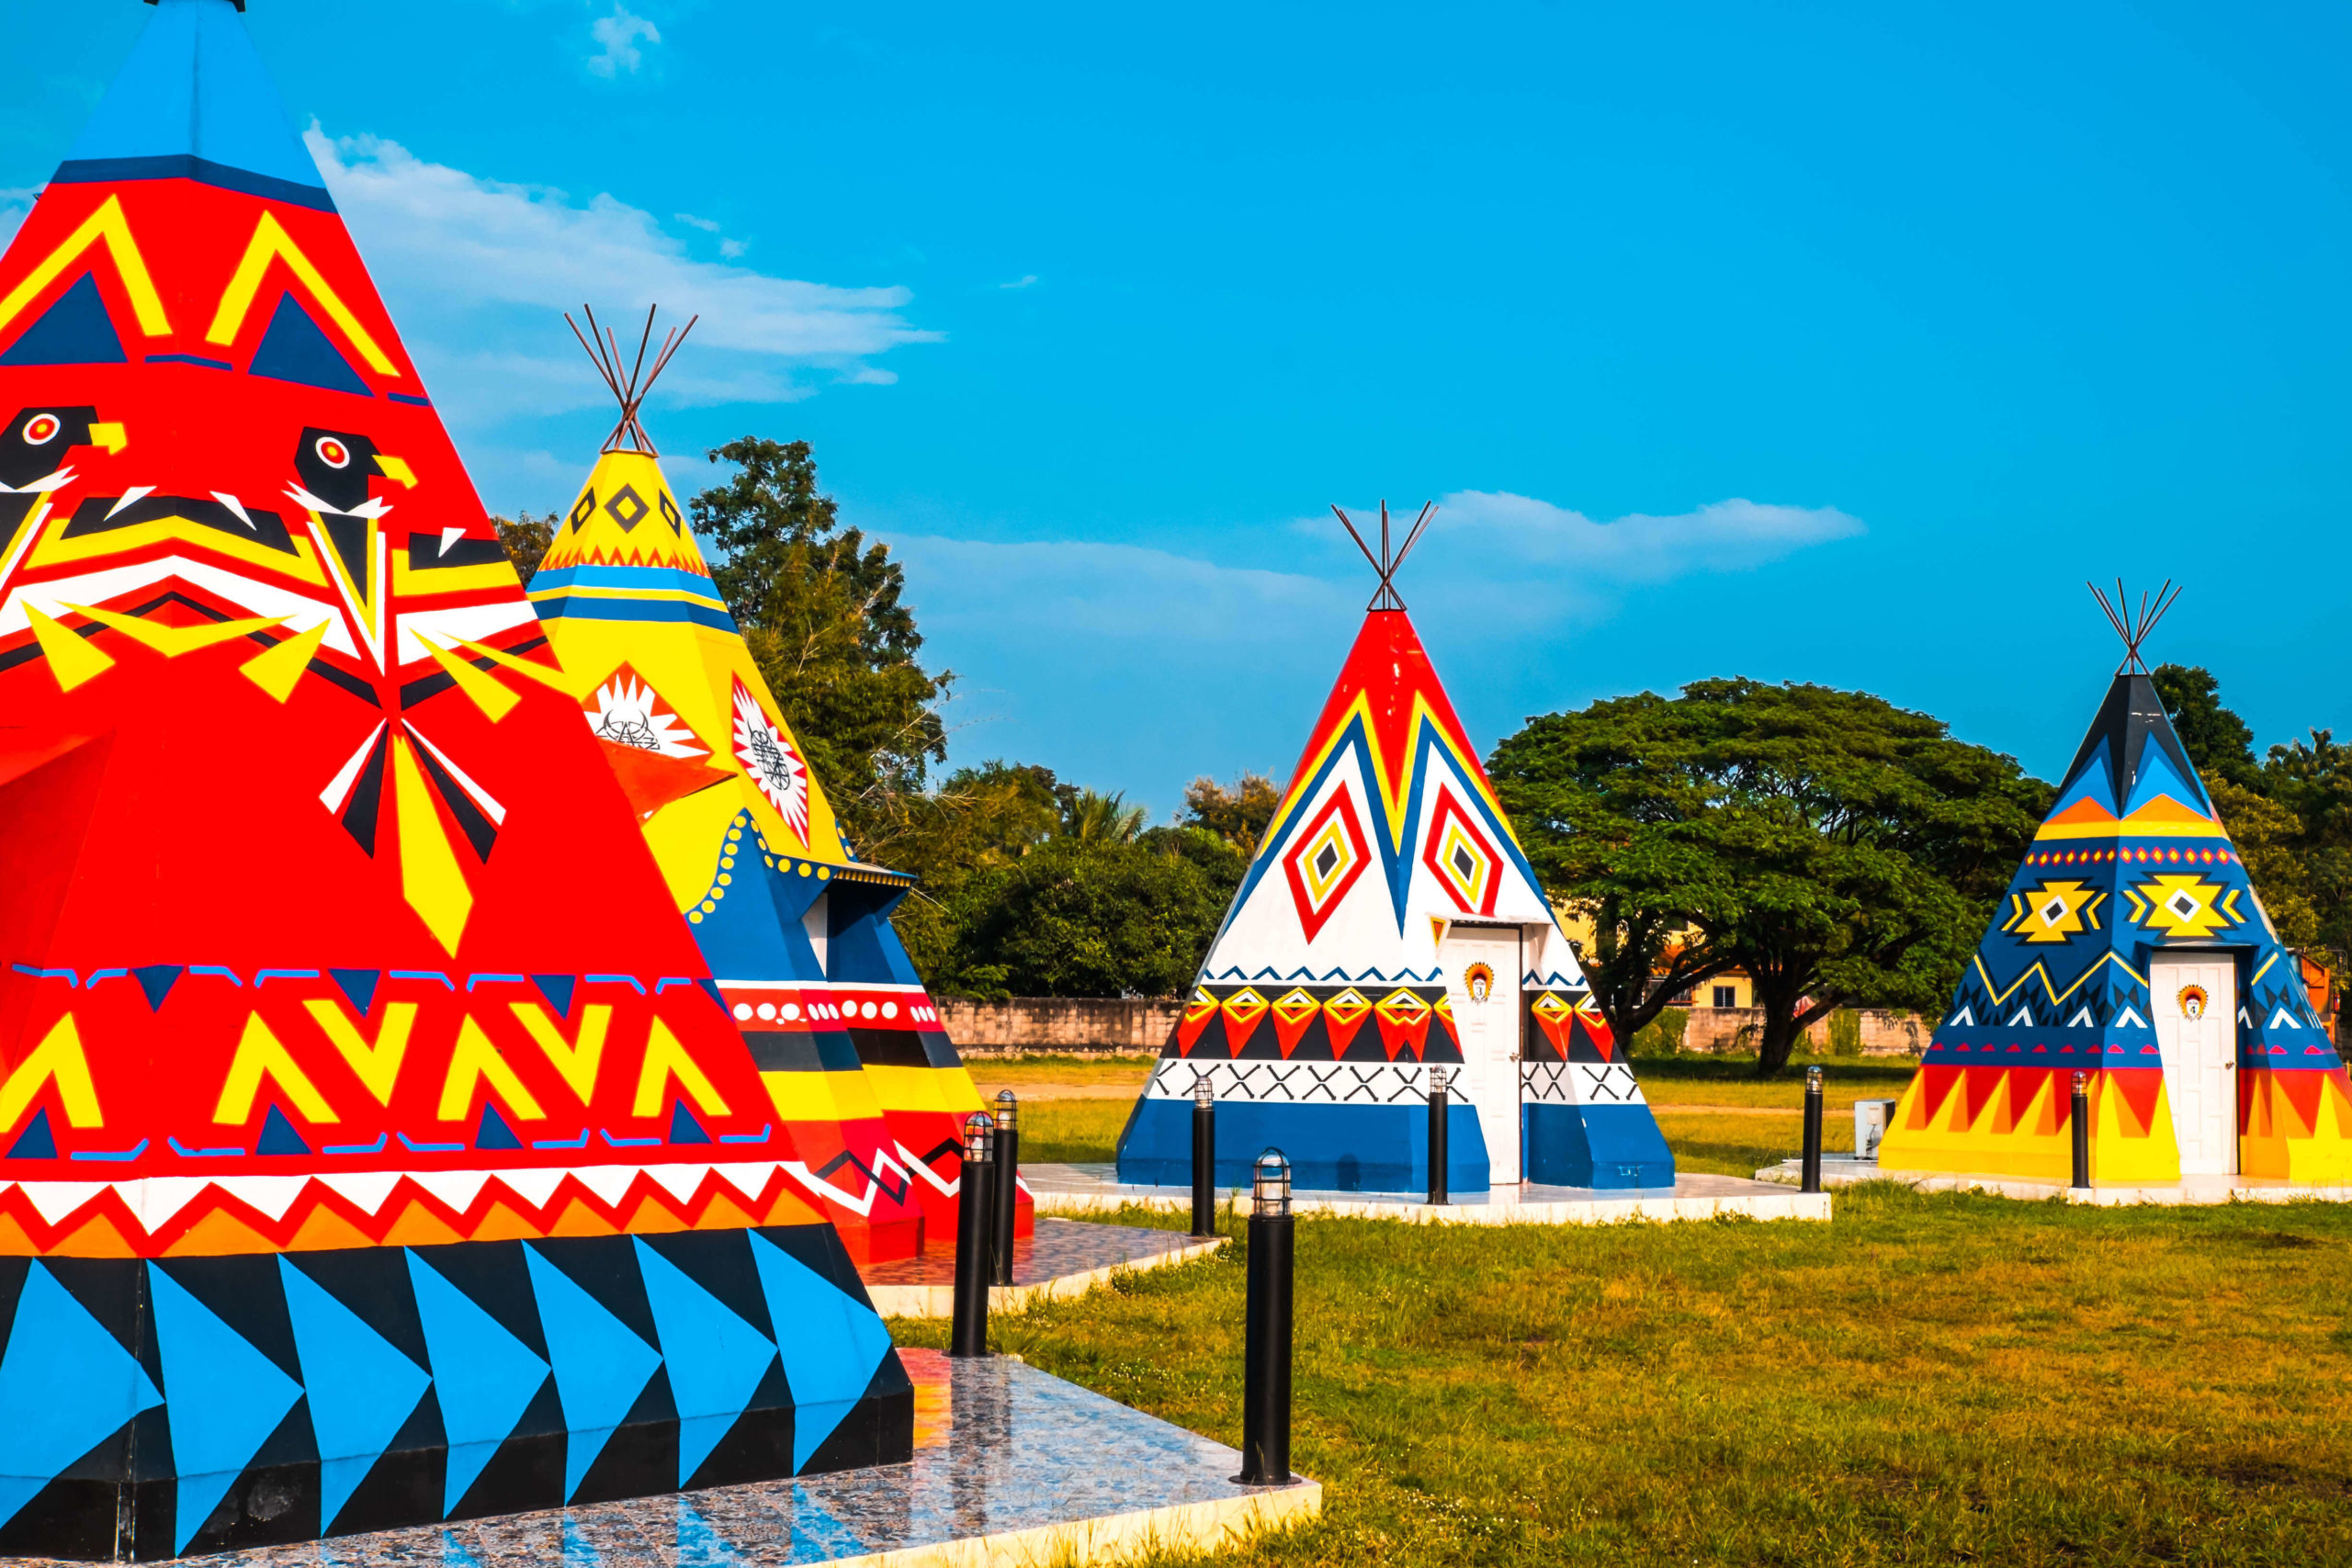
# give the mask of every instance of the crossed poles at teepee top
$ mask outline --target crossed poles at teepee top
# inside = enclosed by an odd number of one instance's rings
[[[697,314],[682,329],[670,329],[649,370],[646,362],[658,306],[650,308],[634,363],[624,377],[621,367],[623,356],[616,338],[609,329],[600,327],[591,308],[583,305],[589,330],[584,333],[567,311],[565,319],[622,408],[621,418],[603,446],[603,453],[631,451],[651,457],[660,456],[639,421],[640,406],[677,350],[699,321]]]
[[[1331,508],[1379,575],[1380,584],[1367,610],[1403,610],[1407,607],[1395,589],[1393,580],[1438,510],[1434,502],[1427,502],[1392,558],[1390,516],[1385,499],[1380,504],[1380,549],[1376,556],[1347,513],[1335,503]]]
[[[2128,655],[2117,673],[2147,674],[2139,650],[2156,625],[2183,592],[2168,579],[2152,596],[2144,592],[2135,613],[2125,593],[2121,578],[2118,577],[2113,603],[2098,586],[2086,582],[2125,646]]]

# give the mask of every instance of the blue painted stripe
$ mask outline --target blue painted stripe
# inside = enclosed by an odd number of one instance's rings
[[[226,978],[238,987],[243,989],[243,982],[234,971],[224,966],[215,965],[191,965],[187,972],[191,975],[209,976]]]
[[[521,984],[525,982],[525,976],[519,974],[481,974],[469,976],[465,988],[469,995],[480,985],[489,983],[505,983]]]
[[[725,631],[740,630],[728,612],[684,601],[641,601],[566,596],[534,602],[541,620],[573,619],[646,623],[689,623]]]
[[[257,988],[271,978],[292,979],[315,979],[321,977],[321,971],[314,969],[266,969],[257,972],[254,984]]]
[[[389,1145],[390,1134],[380,1134],[374,1143],[366,1145],[324,1145],[322,1152],[329,1155],[370,1155],[382,1152]]]
[[[397,1134],[405,1148],[413,1153],[436,1153],[463,1152],[467,1146],[461,1143],[445,1143],[423,1144],[413,1141],[404,1132]]]
[[[153,156],[72,160],[61,164],[52,179],[57,184],[100,184],[128,181],[183,178],[224,189],[330,213],[337,210],[327,190],[236,168],[187,153]]]
[[[536,1150],[566,1149],[578,1149],[586,1147],[590,1138],[590,1131],[584,1127],[575,1140],[535,1140],[531,1146]]]
[[[174,1153],[183,1157],[197,1158],[235,1156],[246,1155],[246,1149],[241,1146],[201,1148],[191,1148],[182,1145],[175,1136],[167,1136],[167,1145]]]
[[[433,405],[428,397],[392,392],[388,392],[385,397],[395,402],[423,408],[430,409]]]
[[[719,596],[713,579],[707,573],[669,567],[582,563],[537,573],[532,581],[532,592],[574,588],[607,588],[637,591],[671,590],[717,601]]]
[[[593,974],[584,976],[584,981],[589,984],[605,983],[626,985],[641,996],[645,994],[645,986],[634,976],[612,974],[597,975]]]
[[[764,1125],[760,1134],[721,1134],[719,1141],[723,1144],[735,1145],[763,1145],[770,1141],[773,1134],[774,1127],[772,1123]]]
[[[158,354],[145,355],[145,364],[182,364],[204,368],[232,372],[235,367],[232,363],[187,354]]]
[[[80,988],[77,972],[70,968],[41,968],[18,963],[12,965],[14,972],[39,978],[65,978],[74,988]]]
[[[599,1134],[611,1147],[631,1147],[658,1145],[662,1140],[654,1137],[634,1138],[616,1137],[605,1130],[599,1130]]]
[[[145,1153],[150,1146],[151,1140],[142,1138],[138,1145],[129,1150],[115,1152],[93,1151],[76,1151],[71,1156],[72,1160],[119,1163],[130,1162],[136,1159]]]
[[[448,976],[441,972],[423,971],[390,971],[390,977],[396,979],[428,980],[441,983],[448,989],[454,992],[457,987]]]

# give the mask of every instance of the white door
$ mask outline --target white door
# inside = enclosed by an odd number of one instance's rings
[[[2210,953],[2157,954],[2151,964],[2150,984],[2165,1088],[2178,1144],[2182,1175],[2234,1174],[2237,1170],[2236,1019],[2235,966],[2228,956]]]
[[[1465,1063],[1463,1094],[1476,1109],[1490,1163],[1490,1182],[1500,1187],[1521,1181],[1521,934],[1516,928],[1454,928],[1449,931],[1441,952]]]

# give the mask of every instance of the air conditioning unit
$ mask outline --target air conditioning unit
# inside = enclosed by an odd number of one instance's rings
[[[1858,1100],[1854,1105],[1854,1141],[1855,1157],[1858,1161],[1875,1162],[1879,1146],[1886,1132],[1897,1101],[1894,1100]]]

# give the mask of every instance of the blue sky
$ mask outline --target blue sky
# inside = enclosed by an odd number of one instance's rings
[[[1729,672],[1873,689],[2053,777],[2068,761],[2116,658],[2084,578],[2190,583],[2151,651],[2213,669],[2264,744],[2352,719],[2345,667],[2352,130],[2338,67],[2352,52],[2352,12],[2302,5],[1193,6],[823,5],[735,0],[412,0],[397,7],[252,0],[248,17],[493,509],[566,506],[610,420],[557,311],[585,299],[618,315],[654,300],[706,316],[649,417],[682,491],[707,481],[700,450],[743,433],[809,439],[848,516],[902,552],[936,661],[957,671],[956,758],[1017,757],[1170,810],[1193,774],[1290,767],[1372,586],[1325,506],[1446,504],[1401,585],[1476,741],[1489,746],[1530,714]],[[82,0],[15,17],[21,87],[0,105],[0,183],[22,209],[152,12],[130,0]]]

